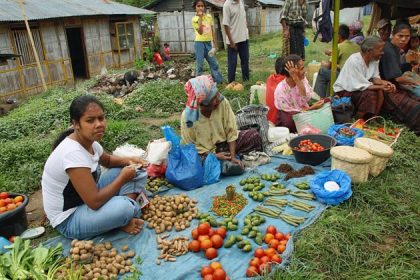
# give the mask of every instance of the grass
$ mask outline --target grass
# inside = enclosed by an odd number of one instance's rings
[[[385,171],[378,177],[370,179],[367,183],[354,185],[352,198],[338,206],[327,209],[317,222],[300,233],[295,240],[295,250],[287,269],[275,271],[271,276],[264,279],[420,279],[420,224],[419,219],[420,209],[419,175],[420,139],[405,128],[394,148],[395,152]],[[0,189],[5,190],[21,191],[28,193],[38,189],[43,165],[49,153],[51,144],[58,132],[68,126],[67,110],[70,100],[76,95],[82,93],[87,86],[92,84],[92,80],[78,86],[75,90],[54,89],[25,101],[20,107],[0,120]],[[153,92],[160,93],[160,89],[164,89],[165,93],[162,98],[169,98],[167,105],[176,108],[175,113],[180,113],[182,106],[172,101],[182,99],[182,92],[179,85],[174,85],[174,92],[168,91],[166,81],[159,81],[147,85],[137,91],[148,96],[134,96],[122,106],[113,103],[111,97],[99,95],[107,108],[108,130],[102,144],[109,150],[113,150],[117,145],[129,142],[146,148],[147,141],[161,137],[160,126],[142,123],[143,117],[159,119],[164,122],[174,111],[156,110],[159,105],[147,100]],[[241,92],[221,91],[229,99],[238,99],[242,105],[246,103],[249,95],[249,87],[257,81],[265,81],[268,75],[274,72],[274,60],[267,56],[273,53],[281,54],[281,38],[279,33],[272,33],[252,38],[250,44],[250,58],[251,80],[245,84],[246,90]],[[315,59],[319,61],[328,59],[322,52],[329,44],[311,42],[306,50],[308,61]],[[226,77],[226,52],[219,52],[218,59],[224,77]],[[152,110],[137,114],[134,107],[140,102],[146,102],[143,106]],[[175,120],[169,123],[179,130],[179,121]]]

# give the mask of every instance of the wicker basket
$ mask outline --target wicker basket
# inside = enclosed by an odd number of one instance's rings
[[[393,149],[387,145],[379,141],[373,139],[367,138],[362,137],[355,140],[355,147],[362,149],[368,152],[372,155],[373,159],[370,163],[370,167],[369,172],[372,176],[378,176],[385,168],[389,160],[393,153]]]
[[[337,169],[341,170],[345,172],[352,178],[352,182],[357,183],[366,182],[368,178],[369,172],[369,164],[372,160],[372,156],[366,151],[361,149],[348,146],[338,146],[331,149],[332,162],[331,169]]]

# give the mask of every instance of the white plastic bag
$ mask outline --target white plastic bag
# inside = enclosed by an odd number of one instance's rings
[[[163,139],[154,140],[150,142],[149,143],[147,149],[147,159],[150,164],[160,165],[160,164],[168,158],[168,153],[171,147],[171,143],[162,138]]]
[[[271,143],[278,142],[288,137],[290,131],[289,130],[287,127],[269,127],[268,132],[268,139]]]
[[[126,157],[137,156],[144,159],[146,158],[146,151],[145,151],[142,149],[137,147],[137,146],[126,143],[118,147],[114,150],[113,155],[121,157]]]

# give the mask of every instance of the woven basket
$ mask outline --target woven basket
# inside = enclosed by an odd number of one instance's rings
[[[331,169],[338,169],[343,171],[347,173],[352,179],[352,183],[357,183],[366,182],[368,178],[369,172],[369,164],[372,160],[372,156],[364,150],[358,148],[347,146],[338,146],[331,149],[332,162]]]
[[[373,139],[367,138],[362,137],[355,140],[355,147],[362,149],[370,153],[373,158],[369,165],[369,173],[373,176],[378,176],[385,168],[389,160],[393,153],[393,149],[387,145],[379,141]]]

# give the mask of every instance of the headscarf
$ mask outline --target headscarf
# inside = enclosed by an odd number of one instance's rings
[[[358,31],[362,30],[363,26],[363,22],[359,20],[357,20],[353,21],[349,26],[349,29],[352,30]]]
[[[199,119],[200,112],[199,111],[199,104],[208,105],[213,98],[218,92],[217,85],[213,80],[213,78],[209,75],[203,75],[191,79],[186,83],[184,88],[187,95],[188,99],[186,103],[185,114],[185,120],[188,127],[192,127],[193,123]],[[220,95],[220,99],[223,100],[224,99],[223,95]]]

